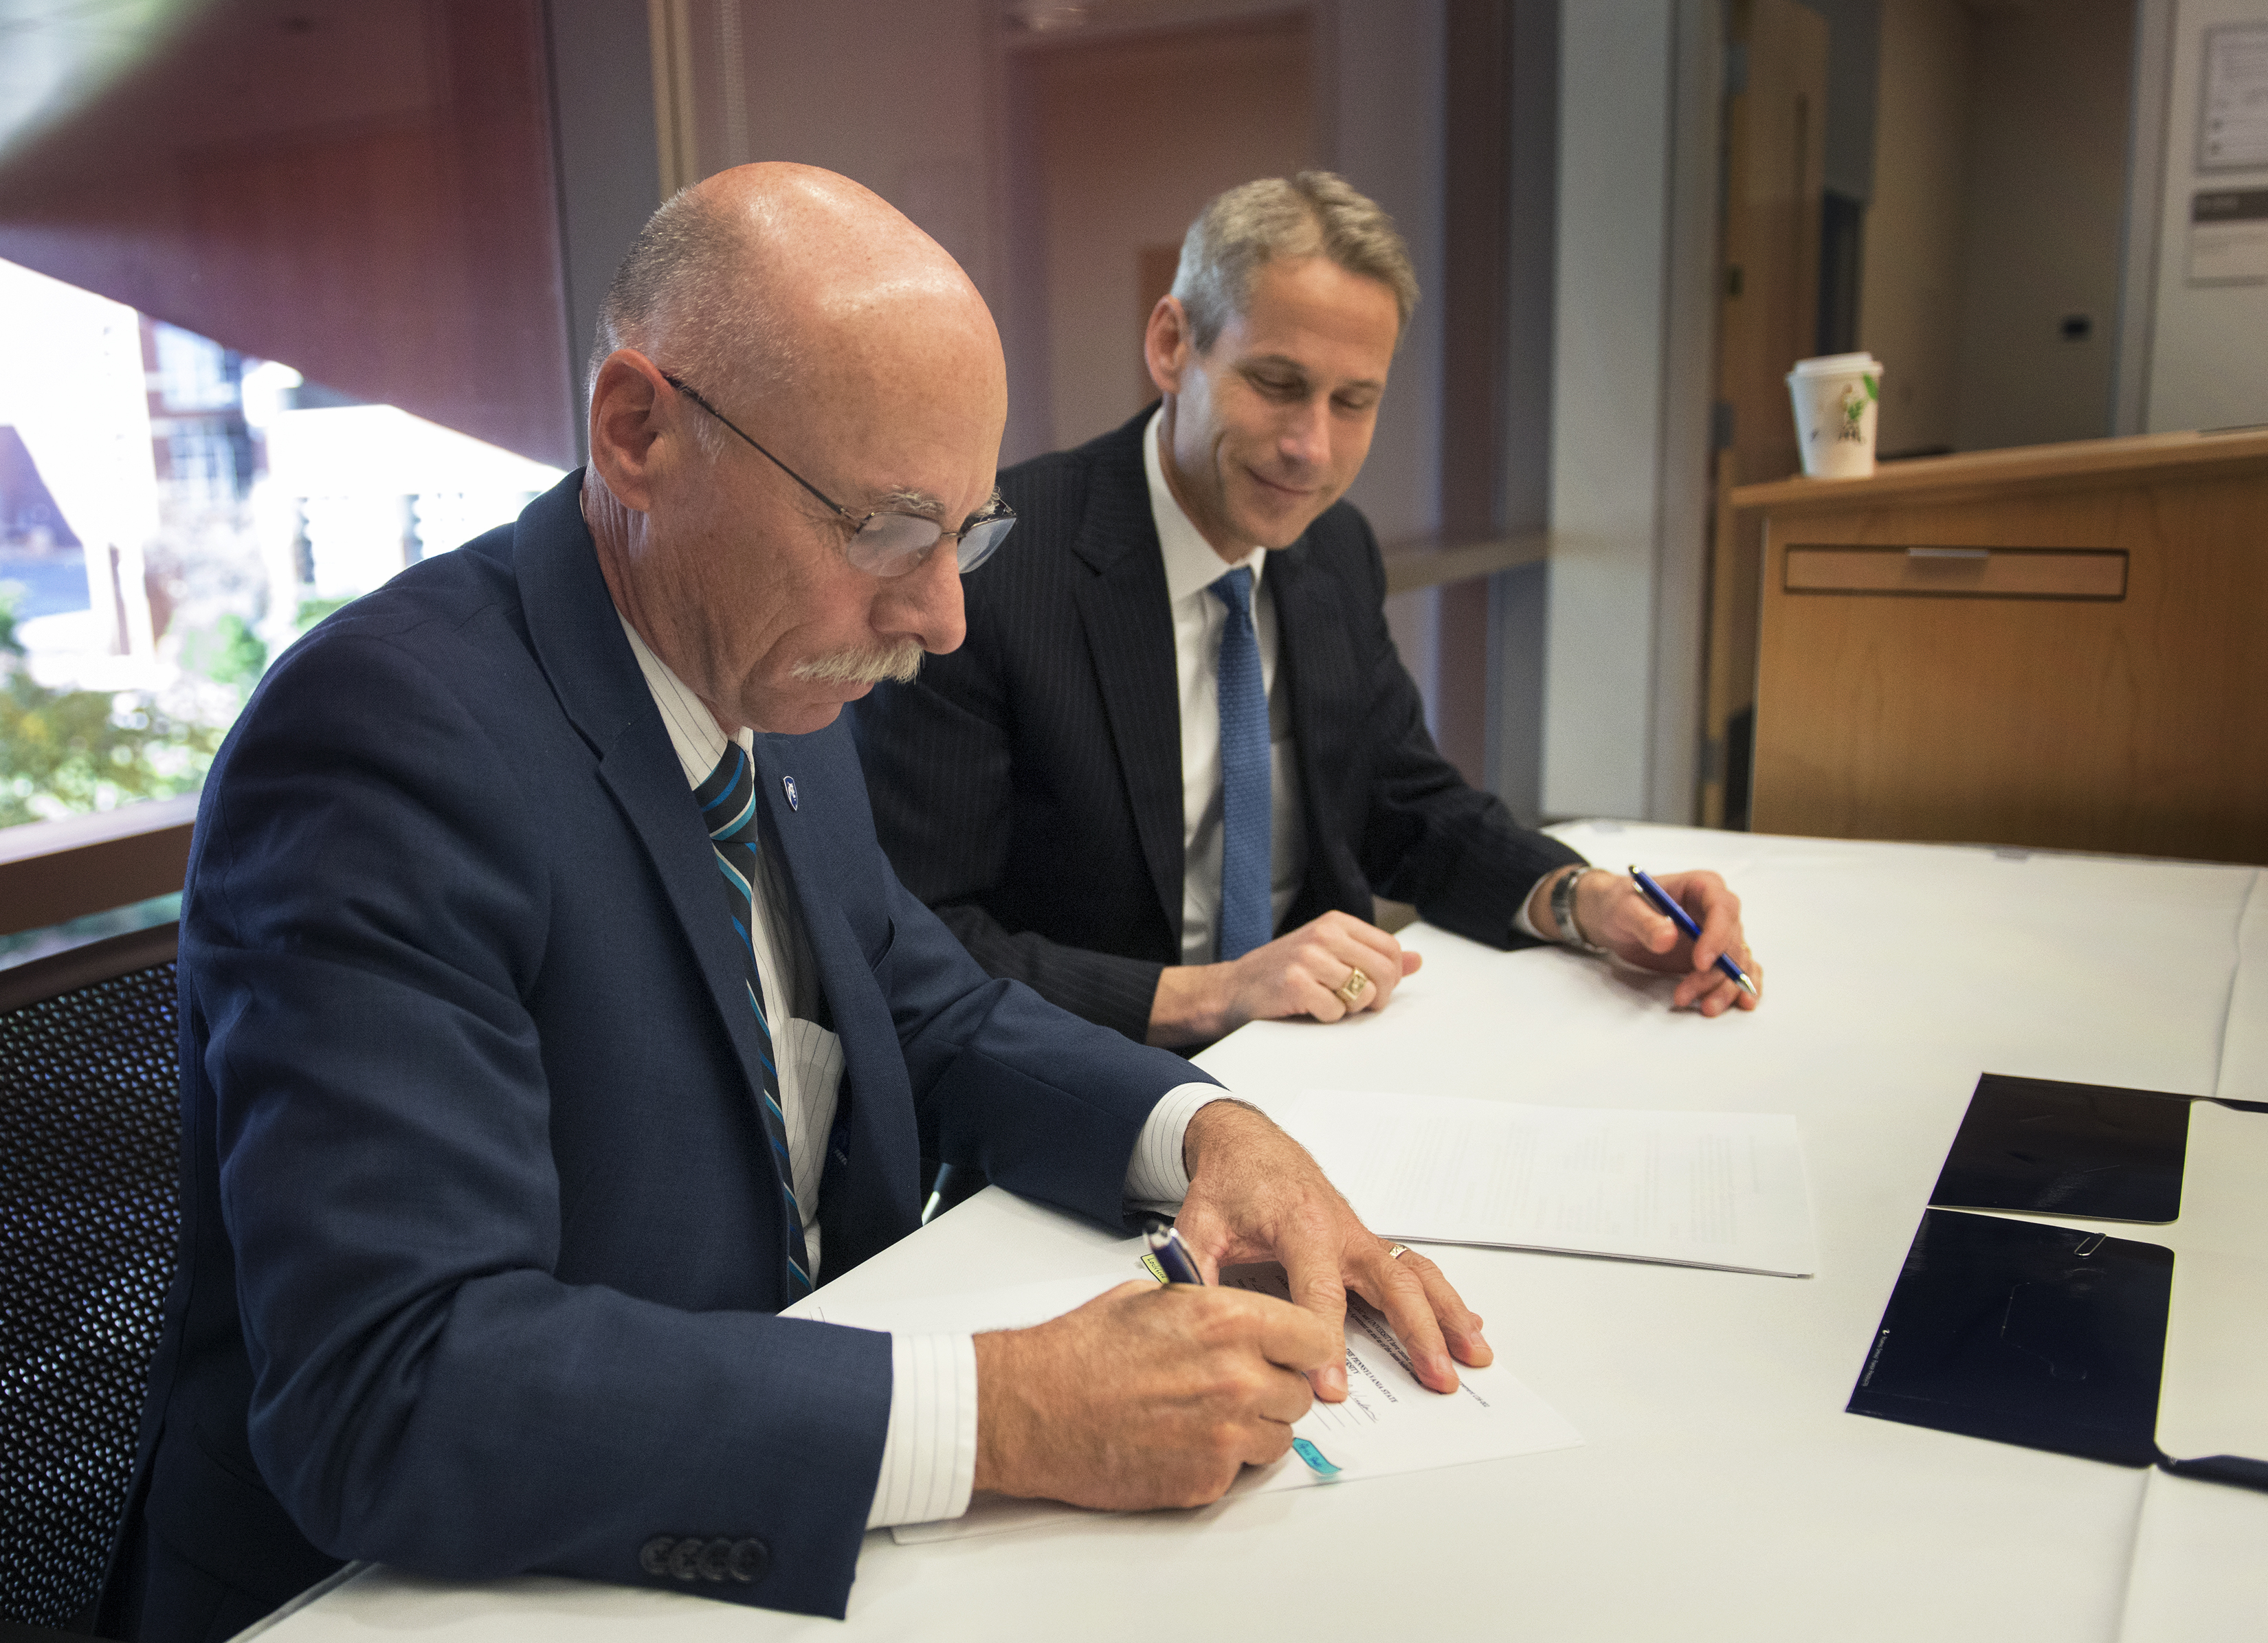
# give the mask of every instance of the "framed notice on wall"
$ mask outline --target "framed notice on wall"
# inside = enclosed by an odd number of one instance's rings
[[[2203,171],[2268,168],[2268,23],[2215,27],[2205,31],[2198,169]]]
[[[2193,195],[2188,247],[2188,280],[2191,285],[2268,284],[2268,188],[2201,192]]]

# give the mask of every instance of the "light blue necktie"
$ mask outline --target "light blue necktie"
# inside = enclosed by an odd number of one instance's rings
[[[724,756],[694,794],[712,841],[725,903],[746,963],[746,996],[757,1028],[762,1071],[761,1115],[785,1203],[789,1230],[788,1289],[791,1301],[813,1289],[800,1209],[793,1190],[792,1164],[775,1057],[776,1054],[751,944],[755,880],[759,871],[758,814],[752,761],[737,744],[728,746]]]
[[[1220,578],[1208,588],[1226,608],[1217,668],[1223,802],[1222,889],[1217,926],[1217,957],[1229,961],[1268,942],[1272,932],[1270,853],[1271,802],[1269,713],[1251,607],[1253,571],[1241,566]]]

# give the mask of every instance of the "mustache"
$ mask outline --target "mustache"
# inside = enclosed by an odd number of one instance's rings
[[[791,670],[792,678],[806,682],[841,683],[911,682],[917,674],[925,653],[918,640],[908,638],[890,644],[855,647],[838,651],[799,663]]]

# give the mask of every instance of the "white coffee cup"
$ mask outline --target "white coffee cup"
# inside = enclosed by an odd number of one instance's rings
[[[1813,477],[1864,477],[1874,472],[1881,365],[1868,352],[1855,352],[1800,360],[1786,379],[1791,391],[1804,475]]]

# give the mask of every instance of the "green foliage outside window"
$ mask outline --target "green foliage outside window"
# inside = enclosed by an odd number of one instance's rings
[[[295,614],[296,628],[303,633],[333,613],[351,602],[353,596],[318,599],[303,599],[298,604]]]
[[[182,645],[181,659],[184,669],[220,683],[243,686],[247,691],[265,670],[269,659],[268,647],[240,615],[232,611],[224,613],[211,629],[189,635]]]
[[[142,799],[172,797],[197,790],[225,733],[221,728],[174,718],[144,694],[51,689],[36,683],[21,662],[24,648],[14,634],[16,589],[0,586],[0,828],[46,819],[56,813],[102,810]],[[35,796],[47,801],[34,809]]]

